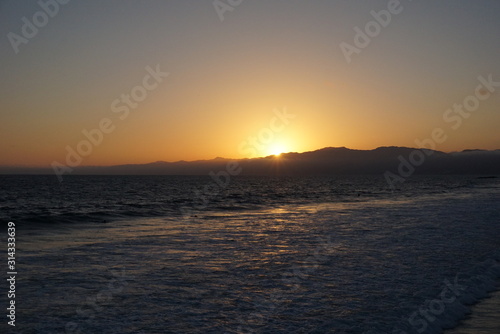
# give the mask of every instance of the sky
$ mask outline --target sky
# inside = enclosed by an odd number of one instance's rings
[[[381,146],[431,147],[446,152],[468,149],[500,149],[500,38],[500,2],[495,0],[462,1],[406,0],[397,1],[267,0],[98,1],[56,0],[25,1],[0,0],[0,166],[50,166],[55,162],[65,165],[109,165],[160,161],[197,160],[219,157],[240,159],[287,152],[302,152],[328,147],[371,149]]]

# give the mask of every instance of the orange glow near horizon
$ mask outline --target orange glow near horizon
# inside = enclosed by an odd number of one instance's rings
[[[500,95],[498,65],[499,46],[497,33],[500,23],[495,16],[499,4],[467,4],[471,9],[447,16],[453,5],[437,2],[430,5],[435,11],[419,5],[404,13],[411,19],[394,22],[348,63],[339,46],[340,42],[353,43],[356,25],[363,27],[375,5],[371,2],[320,1],[316,2],[251,2],[227,13],[228,17],[222,24],[210,4],[152,2],[147,6],[134,2],[118,7],[113,3],[102,4],[99,8],[81,1],[48,25],[28,44],[21,44],[19,54],[14,53],[7,38],[0,41],[4,80],[0,83],[0,166],[50,166],[54,161],[72,167],[67,161],[76,166],[139,164],[157,161],[208,160],[216,158],[241,159],[310,151],[328,147],[343,147],[366,150],[384,146],[418,147],[417,143],[430,139],[435,129],[441,128],[447,138],[434,149],[447,152],[469,149],[500,149]],[[475,95],[479,75],[496,82],[481,91],[492,94],[481,95],[478,107],[467,116],[445,122],[445,111]],[[40,9],[35,2],[11,2],[0,14],[7,31],[19,31],[20,18]],[[295,117],[287,118],[275,111],[284,109]],[[439,36],[447,36],[446,44]]]

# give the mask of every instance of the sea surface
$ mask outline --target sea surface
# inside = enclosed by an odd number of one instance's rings
[[[214,178],[199,176],[70,176],[60,184],[55,176],[0,176],[0,220],[2,224],[1,247],[7,248],[7,221],[16,224],[16,327],[8,326],[6,315],[0,326],[1,333],[392,333],[474,333],[474,320],[486,328],[497,303],[500,278],[500,179],[471,176],[412,176],[396,190],[391,190],[382,176],[314,177],[304,178],[252,177]],[[7,303],[5,283],[1,301],[5,311]],[[2,268],[2,282],[6,277],[6,263]]]

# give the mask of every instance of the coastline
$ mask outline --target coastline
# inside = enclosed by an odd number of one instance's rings
[[[500,333],[500,289],[494,290],[496,291],[491,292],[489,296],[471,307],[471,314],[461,321],[458,327],[444,331],[444,334],[496,334]],[[499,284],[497,282],[497,289]]]

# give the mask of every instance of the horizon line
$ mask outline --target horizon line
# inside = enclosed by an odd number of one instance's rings
[[[392,146],[381,146],[370,149],[355,149],[342,146],[335,147],[333,146],[328,146],[314,150],[298,152],[291,151],[289,152],[283,152],[278,155],[257,156],[249,158],[229,158],[217,156],[213,158],[209,159],[185,160],[169,161],[161,160],[139,163],[127,163],[107,165],[79,165],[74,168],[89,167],[109,167],[135,165],[144,165],[158,163],[178,163],[183,162],[188,163],[205,161],[222,160],[242,161],[245,160],[269,158],[273,157],[277,158],[280,156],[290,154],[301,154],[314,152],[326,149],[345,149],[353,151],[373,151],[382,148],[400,148],[420,150],[427,150],[449,154],[470,151],[481,151],[490,152],[499,151],[500,149],[491,149],[493,150],[473,148],[475,149],[466,149],[451,151],[441,151],[424,147],[416,148],[418,147],[398,146],[390,145]],[[50,164],[46,165],[0,165],[0,168],[22,168],[35,169],[52,168]]]

